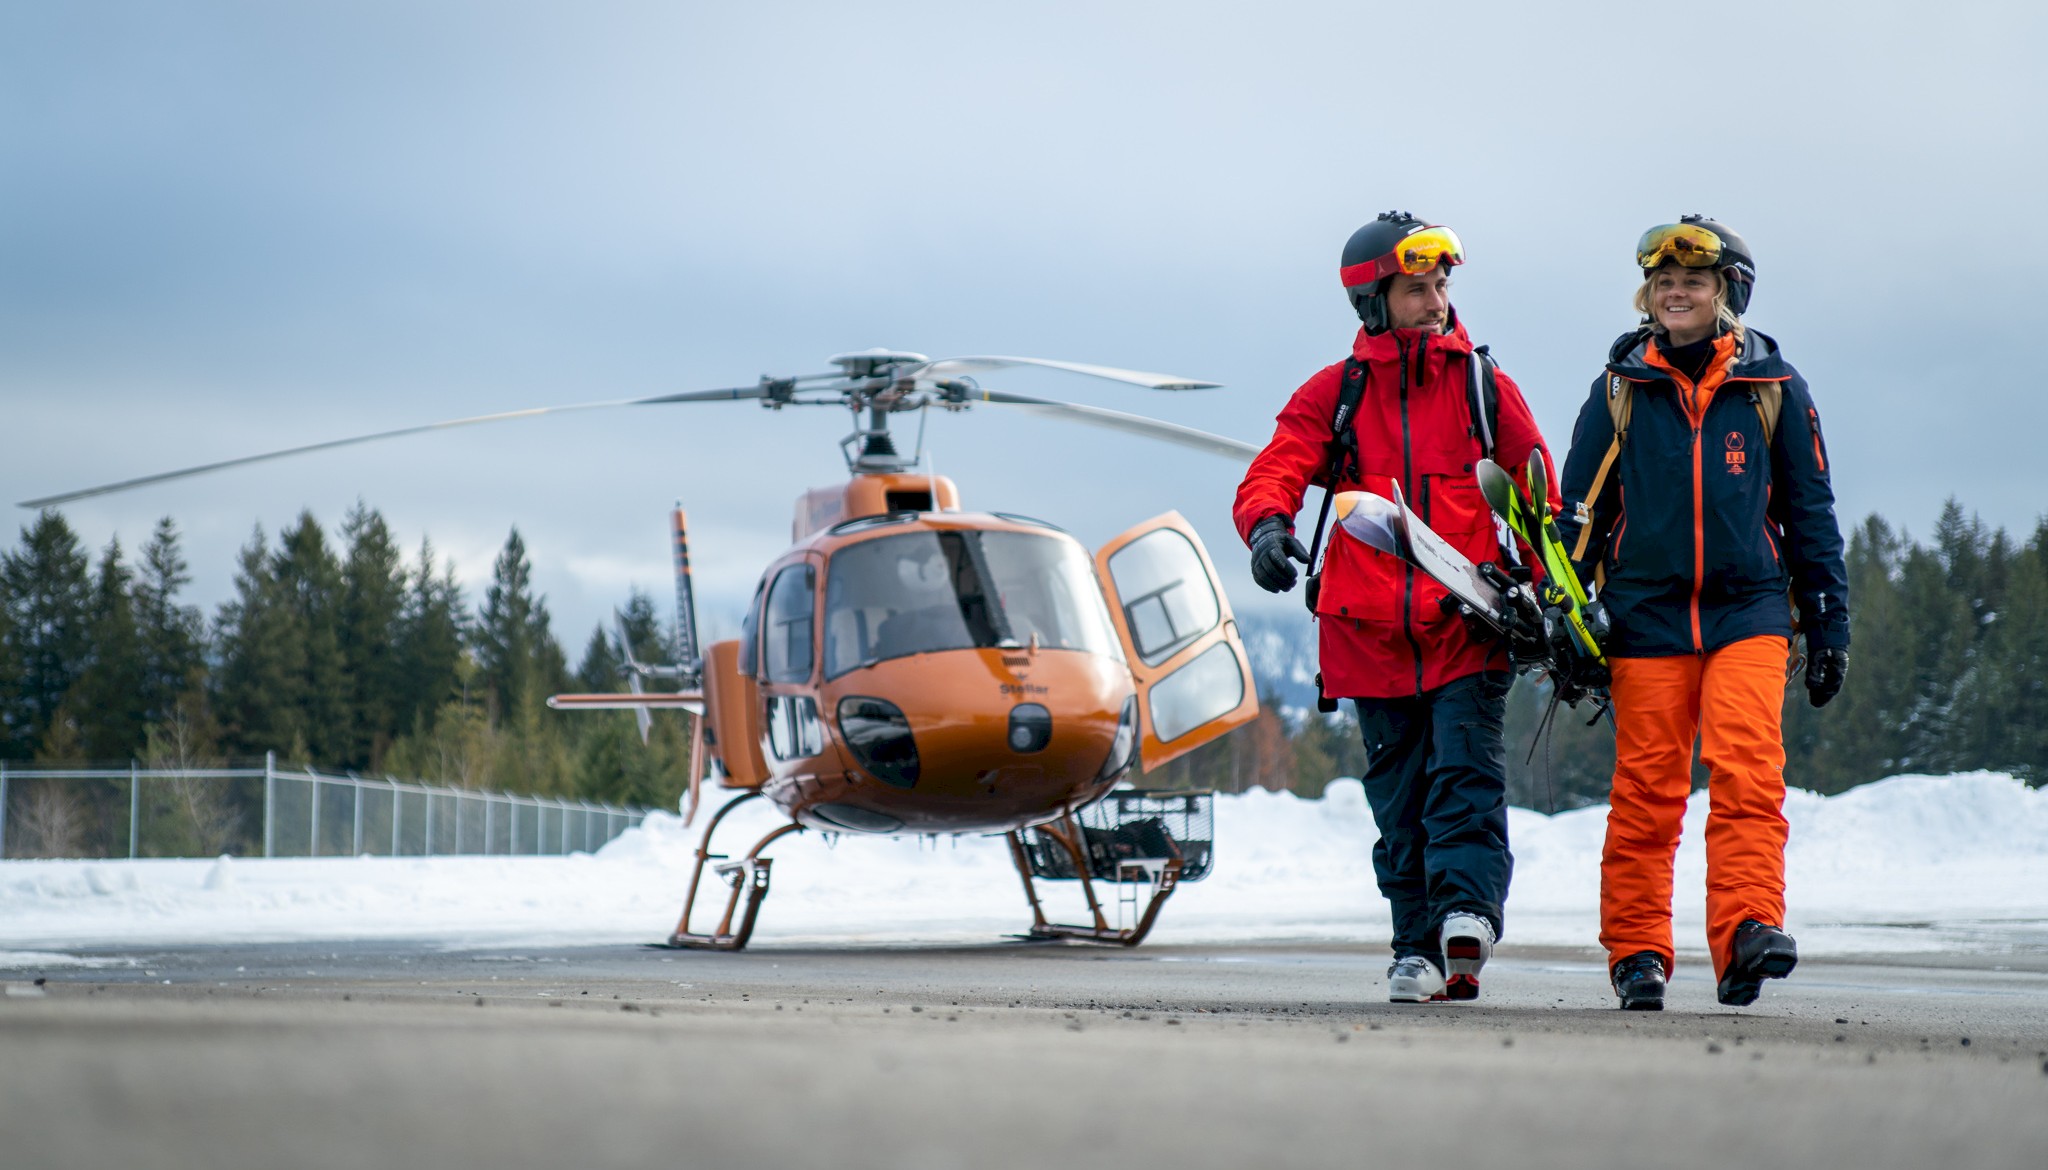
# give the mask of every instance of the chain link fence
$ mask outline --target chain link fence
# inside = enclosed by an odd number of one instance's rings
[[[558,855],[593,851],[642,821],[651,809],[574,799],[508,794],[278,767],[272,754],[260,766],[180,769],[120,768],[45,768],[0,762],[0,859],[61,858],[262,856],[267,857],[500,855]]]

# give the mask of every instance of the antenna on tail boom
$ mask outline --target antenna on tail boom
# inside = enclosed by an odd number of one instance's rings
[[[676,624],[677,660],[686,689],[698,686],[702,679],[702,664],[694,604],[694,595],[688,549],[686,515],[679,502],[672,512],[673,553],[677,608]]]

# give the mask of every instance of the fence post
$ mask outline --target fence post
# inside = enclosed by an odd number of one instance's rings
[[[434,793],[429,789],[423,797],[426,806],[423,837],[423,856],[432,856],[433,848],[434,808]]]
[[[268,751],[265,756],[264,821],[264,857],[269,858],[274,857],[275,766],[275,751]]]
[[[492,840],[494,802],[487,792],[483,795],[484,807],[484,846],[482,851],[485,856],[490,855]]]
[[[139,776],[137,763],[131,758],[131,789],[129,845],[129,859],[135,859],[138,854],[138,837],[140,805],[139,800]]]
[[[5,761],[0,759],[0,860],[5,858],[5,837],[7,798],[8,793]]]
[[[400,817],[402,806],[400,789],[397,780],[390,780],[392,792],[391,841],[391,856],[395,858],[400,856],[401,840],[401,824]]]
[[[360,857],[363,852],[363,826],[362,789],[360,776],[352,776],[353,841],[352,856]]]
[[[460,854],[464,852],[463,845],[463,812],[466,801],[464,794],[458,793],[454,797],[455,809],[454,852]]]
[[[507,798],[509,819],[508,828],[508,854],[517,855],[519,843],[518,836],[518,803],[516,798],[508,794]]]
[[[309,765],[306,770],[311,783],[309,838],[309,857],[317,857],[319,846],[318,837],[320,826],[320,777]]]

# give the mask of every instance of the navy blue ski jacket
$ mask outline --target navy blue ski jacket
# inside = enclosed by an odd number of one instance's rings
[[[1795,620],[1812,648],[1849,646],[1848,595],[1843,552],[1818,415],[1804,379],[1781,357],[1775,340],[1753,329],[1720,336],[1697,384],[1664,359],[1648,329],[1619,338],[1577,421],[1562,477],[1561,535],[1583,577],[1601,582],[1599,593],[1614,623],[1606,649],[1619,657],[1656,657],[1708,652],[1752,636],[1794,633]],[[1608,399],[1623,392],[1632,393],[1630,423],[1595,500],[1587,498],[1616,437]],[[1766,444],[1756,388],[1768,382],[1782,386],[1782,405],[1771,441]]]

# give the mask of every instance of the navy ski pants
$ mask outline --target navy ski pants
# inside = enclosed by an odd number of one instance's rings
[[[1445,916],[1462,910],[1486,918],[1501,937],[1504,903],[1512,871],[1506,816],[1506,762],[1503,725],[1510,676],[1502,671],[1462,677],[1417,697],[1354,700],[1368,757],[1362,784],[1381,837],[1372,852],[1379,888],[1392,907],[1394,957],[1422,954],[1441,964],[1437,932]]]

